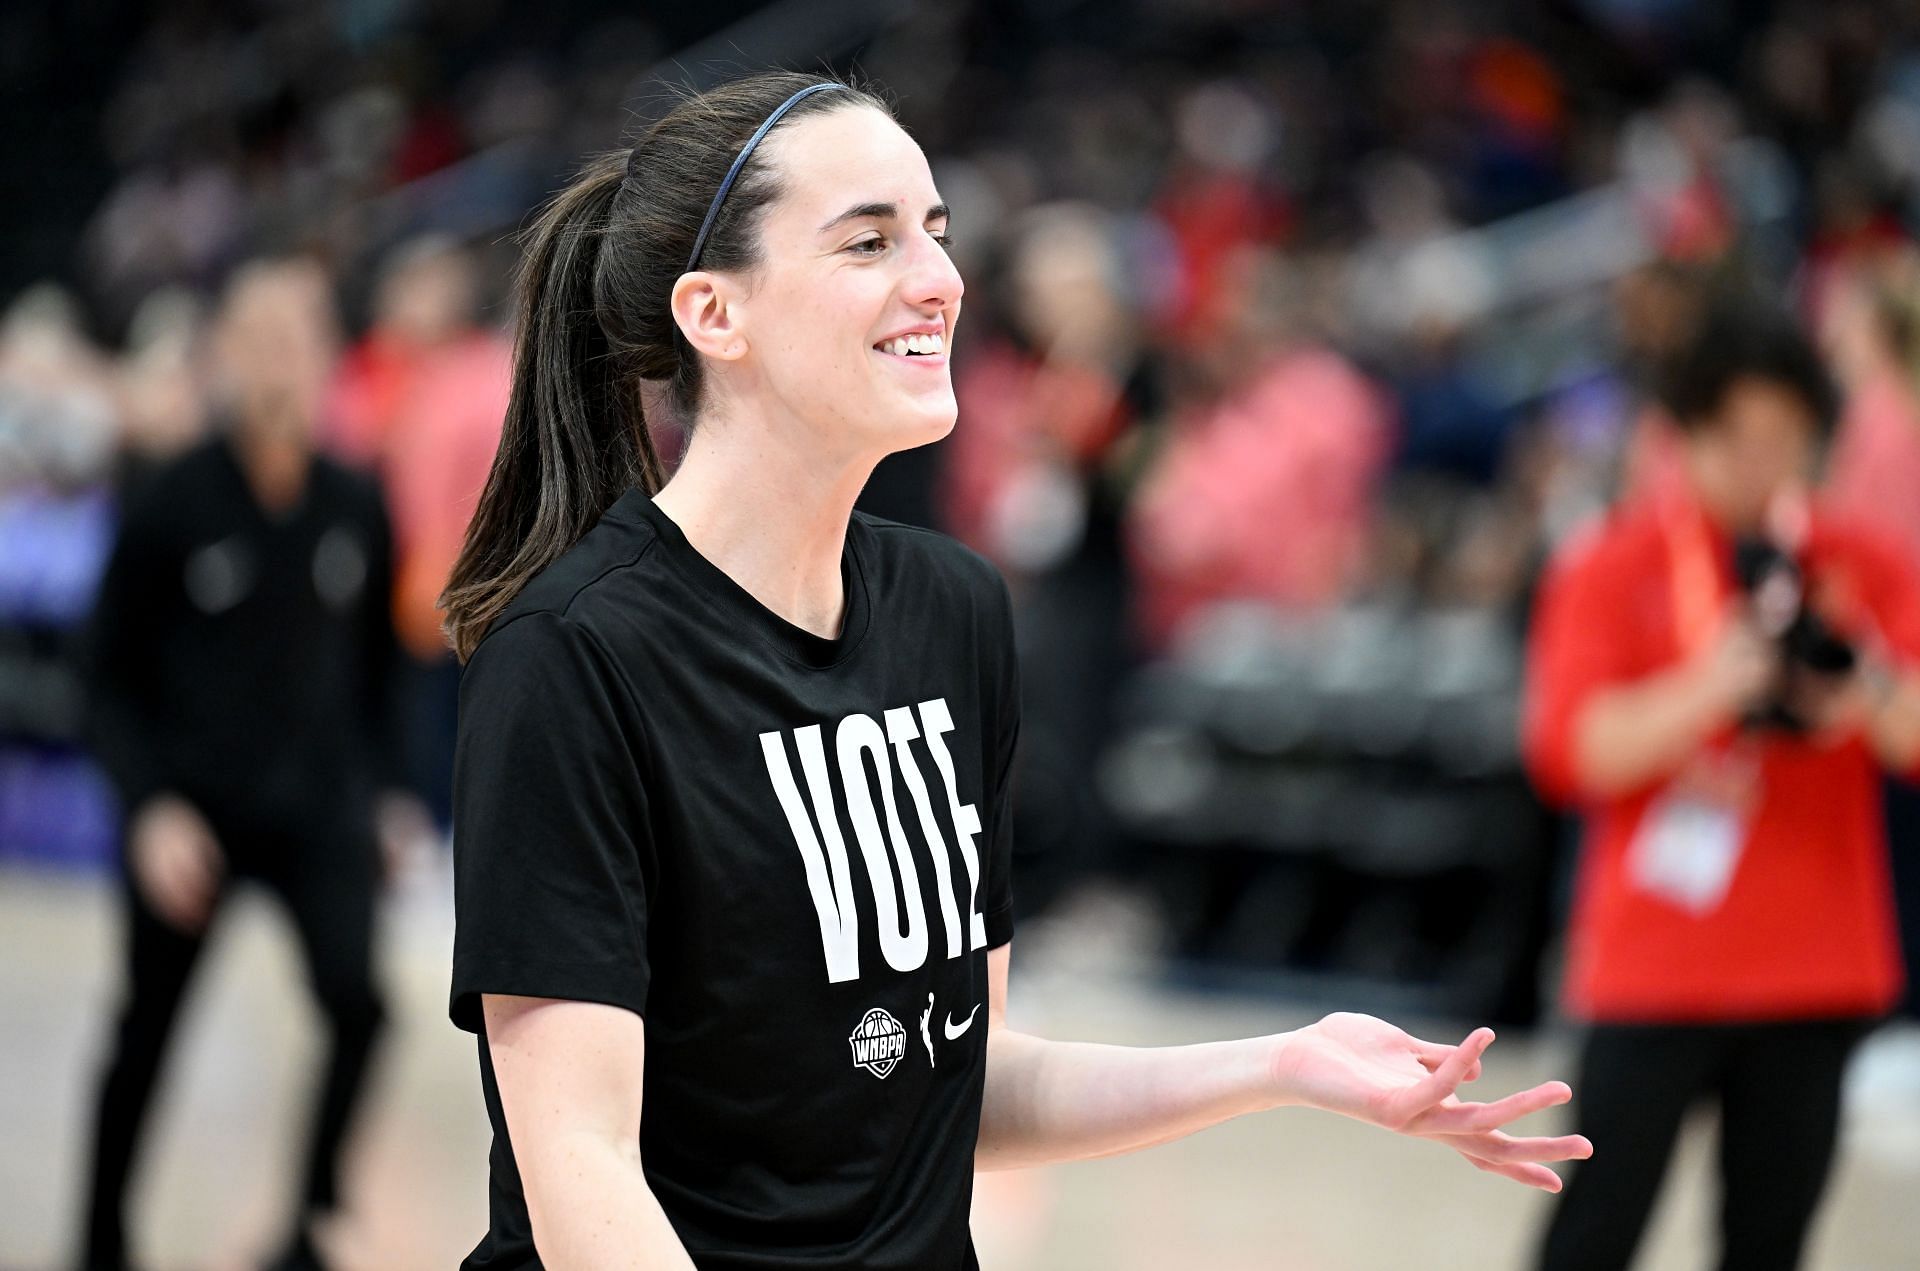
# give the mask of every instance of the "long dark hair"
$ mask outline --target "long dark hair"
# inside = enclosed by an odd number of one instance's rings
[[[575,544],[621,494],[635,485],[652,495],[663,482],[663,470],[643,417],[640,380],[663,381],[678,416],[691,424],[702,393],[702,362],[676,329],[668,304],[715,192],[748,137],[791,95],[825,76],[775,72],[740,79],[689,97],[646,130],[635,148],[597,155],[540,213],[527,232],[528,247],[516,281],[517,334],[511,391],[498,449],[463,546],[441,598],[449,640],[462,663],[529,579]],[[781,190],[759,147],[751,155],[719,211],[702,250],[700,268],[717,271],[747,270],[759,263],[759,215]],[[893,114],[879,94],[849,84],[846,91],[815,93],[795,105],[776,128],[802,116],[862,105]]]

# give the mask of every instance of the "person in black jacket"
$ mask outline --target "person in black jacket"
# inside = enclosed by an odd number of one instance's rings
[[[384,1014],[369,964],[373,914],[384,846],[399,844],[416,805],[393,793],[387,690],[393,655],[388,521],[376,486],[313,451],[313,426],[334,353],[330,295],[325,275],[313,264],[283,259],[246,265],[229,286],[212,334],[221,423],[212,437],[154,473],[130,500],[98,597],[90,644],[90,737],[124,805],[126,986],[97,1103],[83,1260],[89,1269],[127,1266],[126,1185],[166,1046],[213,916],[235,878],[254,878],[279,896],[290,912],[327,1030],[327,1057],[301,1193],[302,1211],[275,1266],[317,1266],[308,1220],[337,1204],[340,1148]]]

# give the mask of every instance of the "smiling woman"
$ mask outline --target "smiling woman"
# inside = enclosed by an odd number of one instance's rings
[[[684,275],[673,291],[671,307],[690,347],[708,361],[711,392],[695,429],[718,433],[746,409],[757,415],[771,407],[783,423],[775,433],[810,453],[852,451],[878,457],[939,439],[952,428],[957,412],[944,352],[960,312],[963,285],[944,248],[948,215],[919,146],[888,116],[830,92],[806,99],[796,110],[823,102],[805,122],[787,124],[769,135],[756,153],[780,178],[781,197],[766,209],[761,225],[761,265],[749,273],[702,270]]]
[[[922,153],[874,93],[813,76],[758,75],[686,100],[626,152],[597,160],[535,222],[522,275],[514,386],[498,454],[444,602],[464,670],[455,781],[456,930],[450,1015],[478,1039],[483,1090],[494,1131],[489,1230],[465,1267],[976,1268],[968,1222],[974,1170],[1127,1152],[1254,1110],[1306,1103],[1445,1142],[1481,1168],[1553,1189],[1548,1162],[1586,1153],[1584,1139],[1508,1138],[1501,1125],[1569,1097],[1556,1081],[1487,1105],[1457,1099],[1492,1034],[1440,1046],[1363,1016],[1337,1015],[1294,1033],[1162,1050],[1048,1042],[1004,1024],[1012,923],[1010,783],[1020,700],[1008,590],[990,563],[947,537],[856,512],[853,501],[882,457],[947,435],[957,412],[947,363],[964,289],[945,248],[949,217]],[[640,380],[663,380],[693,430],[684,459],[666,483],[641,416]]]

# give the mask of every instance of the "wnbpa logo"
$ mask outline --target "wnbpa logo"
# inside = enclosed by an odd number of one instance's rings
[[[879,1078],[886,1078],[905,1054],[906,1035],[902,1025],[884,1009],[876,1007],[867,1011],[849,1038],[853,1061],[857,1068],[864,1068]]]

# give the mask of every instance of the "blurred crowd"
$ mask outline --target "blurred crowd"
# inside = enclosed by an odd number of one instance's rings
[[[0,303],[0,859],[109,871],[122,830],[114,791],[89,749],[86,634],[123,519],[178,460],[295,409],[301,440],[379,491],[392,550],[377,572],[394,652],[379,769],[446,833],[458,674],[435,605],[491,462],[508,389],[514,232],[584,154],[617,146],[673,100],[671,82],[706,83],[766,62],[855,68],[883,85],[933,162],[969,293],[953,361],[961,418],[949,440],[884,462],[861,499],[870,512],[946,529],[995,560],[1014,586],[1025,683],[1017,867],[1022,910],[1043,910],[1091,876],[1145,878],[1173,952],[1198,967],[1325,975],[1425,992],[1432,1006],[1526,1025],[1546,1013],[1544,969],[1572,889],[1574,824],[1537,795],[1521,753],[1527,627],[1543,566],[1596,513],[1675,488],[1684,443],[1654,385],[1719,297],[1766,297],[1788,307],[1840,390],[1818,498],[1920,561],[1920,11],[1909,4],[1588,0],[1535,4],[974,1],[941,5],[721,5],[651,18],[596,0],[527,7],[409,0],[311,6],[254,0],[9,18],[8,58],[39,69],[49,113],[21,144],[70,135],[61,93],[96,103],[61,190],[86,192],[67,222],[55,197],[4,257]],[[1908,944],[1920,935],[1920,820],[1913,795],[1888,787],[1895,878]],[[251,343],[236,337],[236,276],[263,259],[307,281],[277,286]],[[372,1033],[379,1014],[357,964],[327,1000],[343,1036]],[[74,54],[62,24],[92,20],[102,39]],[[680,422],[651,411],[671,463]]]
[[[883,464],[864,498],[871,511],[944,527],[996,559],[1016,585],[1030,688],[1022,903],[1037,907],[1090,870],[1166,865],[1162,891],[1191,951],[1339,962],[1326,912],[1364,909],[1347,942],[1387,974],[1422,964],[1446,931],[1382,955],[1379,927],[1401,928],[1446,879],[1525,874],[1505,975],[1530,982],[1552,894],[1557,821],[1527,799],[1512,728],[1524,617],[1539,564],[1573,525],[1661,471],[1663,438],[1646,386],[1708,295],[1732,283],[1791,300],[1847,392],[1827,476],[1830,499],[1884,521],[1920,554],[1920,256],[1920,48],[1910,7],[1864,3],[1722,6],[1601,0],[1555,5],[1135,3],[1109,23],[1074,5],[829,6],[807,23],[788,5],[656,18],[585,1],[537,16],[490,4],[282,5],[165,5],[117,30],[94,127],[99,195],[5,306],[0,345],[0,855],[99,863],[112,849],[111,798],[77,743],[82,696],[72,656],[127,491],[218,425],[207,334],[223,280],[252,257],[298,253],[326,272],[299,354],[325,365],[315,431],[323,451],[378,478],[393,526],[392,614],[403,657],[404,748],[409,782],[444,821],[454,680],[433,604],[488,465],[506,390],[512,231],[583,153],[613,146],[671,100],[670,78],[720,79],[745,58],[854,65],[886,86],[934,163],[971,293],[955,362],[962,421],[949,441]],[[1166,725],[1200,715],[1267,765],[1245,797],[1295,847],[1347,836],[1343,852],[1275,852],[1230,823]],[[1498,835],[1475,822],[1411,845],[1385,800],[1351,827],[1279,812],[1417,778],[1433,799],[1397,814],[1443,825],[1451,789],[1518,800]],[[58,66],[59,19],[20,19],[15,34]],[[1325,709],[1249,710],[1247,688]],[[1260,897],[1313,897],[1290,916]]]

